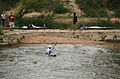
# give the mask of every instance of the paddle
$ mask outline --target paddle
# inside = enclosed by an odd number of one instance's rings
[[[54,47],[58,44],[56,43],[54,44],[52,49],[54,49]]]
[[[55,43],[52,49],[53,50],[57,44],[58,43]],[[56,54],[51,54],[52,57],[56,57]]]

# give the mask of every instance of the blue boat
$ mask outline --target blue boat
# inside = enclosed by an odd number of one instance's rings
[[[50,29],[50,26],[45,27],[47,26],[36,26],[32,24],[33,25],[19,27],[17,26],[13,27],[13,29],[27,29],[25,30],[34,29]]]
[[[46,52],[45,55],[52,56],[52,57],[56,57],[56,55],[52,53]]]

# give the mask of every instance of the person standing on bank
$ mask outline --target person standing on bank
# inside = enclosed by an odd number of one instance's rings
[[[1,24],[4,28],[5,24],[6,16],[4,12],[2,12],[0,19],[1,17]]]
[[[12,12],[11,12],[9,16],[9,19],[8,19],[11,30],[12,32],[13,30],[14,25],[15,27],[14,21],[15,17]]]
[[[73,23],[74,31],[78,29],[76,25],[77,21],[76,11],[75,13],[74,11],[73,18]]]

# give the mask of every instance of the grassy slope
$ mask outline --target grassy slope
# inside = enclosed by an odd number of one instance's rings
[[[0,13],[3,11],[7,11],[14,7],[16,7],[16,3],[21,1],[17,0],[10,0],[12,1],[8,0],[0,0]]]

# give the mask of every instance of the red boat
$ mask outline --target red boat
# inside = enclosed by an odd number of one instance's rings
[[[0,28],[5,29],[11,29],[11,27],[5,27],[7,26],[2,27],[4,26],[0,26]]]

